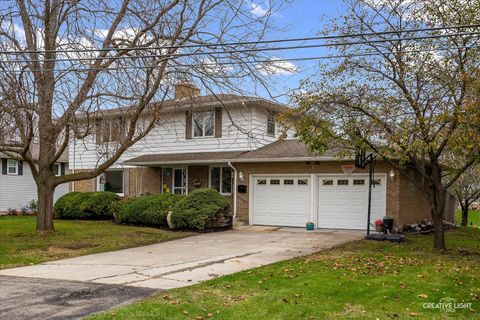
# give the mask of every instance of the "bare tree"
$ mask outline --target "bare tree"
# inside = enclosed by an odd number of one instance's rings
[[[467,226],[468,220],[469,209],[472,204],[480,198],[480,165],[476,164],[471,167],[465,171],[461,177],[457,180],[453,186],[453,190],[459,202],[461,209],[461,223],[463,226]]]
[[[38,212],[37,229],[40,233],[53,231],[53,193],[59,184],[96,177],[117,161],[124,151],[147,135],[161,119],[163,101],[171,96],[171,83],[180,76],[190,79],[198,79],[210,90],[241,91],[242,80],[262,76],[253,71],[251,61],[265,60],[260,51],[250,51],[262,47],[254,42],[261,39],[267,32],[275,7],[272,1],[269,10],[260,16],[252,14],[249,1],[216,0],[126,0],[113,2],[106,0],[95,1],[47,0],[40,3],[29,0],[3,2],[0,18],[0,152],[27,162],[32,172],[38,189]],[[54,164],[66,149],[74,134],[78,140],[93,134],[101,123],[116,123],[115,128],[127,127],[125,131],[119,129],[116,139],[95,169],[58,176],[53,173]],[[38,142],[39,157],[32,156],[32,148]],[[109,112],[112,108],[118,109],[115,113]]]
[[[445,26],[474,25],[480,23],[480,2],[464,0],[443,0],[435,1],[413,0],[406,1],[398,0],[346,0],[349,9],[345,16],[332,22],[327,32],[335,31],[346,37],[331,40],[339,57],[320,64],[319,79],[305,83],[307,93],[294,97],[299,105],[299,112],[305,116],[297,124],[297,133],[314,149],[321,152],[327,147],[335,144],[350,148],[364,148],[374,152],[406,174],[413,170],[419,179],[413,179],[428,196],[435,230],[434,247],[438,250],[445,250],[443,216],[447,191],[470,166],[479,160],[480,153],[478,76],[479,56],[477,28],[439,28]],[[456,153],[458,161],[446,167],[445,154]]]

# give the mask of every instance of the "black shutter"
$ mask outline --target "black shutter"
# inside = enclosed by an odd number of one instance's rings
[[[23,161],[18,161],[18,175],[23,175]]]
[[[190,111],[186,111],[186,139],[192,139],[192,112]]]
[[[2,174],[5,175],[7,174],[7,159],[2,159]]]
[[[215,109],[215,128],[214,126],[215,133],[215,137],[217,138],[221,138],[222,136],[222,108],[218,107],[216,108]]]
[[[60,166],[61,166],[60,170],[61,172],[60,171],[61,176],[64,176],[65,174],[65,170],[66,172],[65,167],[65,163],[61,163]]]

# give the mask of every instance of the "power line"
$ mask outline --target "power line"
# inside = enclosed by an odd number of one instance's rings
[[[311,45],[288,46],[280,47],[243,49],[226,51],[198,52],[164,54],[142,55],[134,56],[104,57],[100,58],[96,57],[74,58],[63,58],[36,60],[14,59],[16,60],[4,60],[3,63],[20,63],[43,62],[63,62],[78,61],[101,60],[118,60],[133,59],[156,58],[168,58],[209,55],[215,55],[239,53],[248,53],[266,51],[293,50],[298,49],[306,49],[343,46],[369,44],[391,42],[397,42],[417,40],[436,39],[448,37],[467,36],[479,35],[480,31],[476,32],[465,32],[452,34],[438,35],[422,36],[373,40],[338,43],[327,43]]]
[[[403,29],[399,30],[364,33],[359,33],[340,35],[331,35],[312,37],[278,39],[253,41],[218,43],[213,43],[195,44],[179,46],[152,46],[128,47],[122,48],[116,47],[89,49],[71,49],[49,50],[36,50],[14,51],[0,51],[0,54],[30,54],[35,53],[39,54],[52,53],[71,53],[88,52],[121,51],[154,50],[174,49],[185,48],[192,48],[211,47],[260,44],[266,44],[286,42],[294,42],[320,40],[328,40],[348,38],[368,37],[373,36],[398,34],[417,32],[436,31],[452,29],[479,28],[480,24],[471,24],[467,25],[447,26],[438,27]]]
[[[480,48],[479,46],[465,46],[461,47],[447,47],[419,49],[405,50],[400,50],[393,52],[371,52],[336,55],[331,55],[307,57],[278,59],[256,60],[251,60],[232,62],[211,62],[199,64],[181,64],[171,67],[179,67],[183,68],[188,67],[194,68],[195,67],[206,67],[210,66],[215,67],[222,66],[246,64],[263,64],[270,63],[272,64],[285,62],[321,60],[326,59],[351,58],[384,55],[390,55],[394,53],[412,53],[429,52],[455,50],[463,50],[476,48]],[[154,69],[159,67],[157,66],[127,66],[123,67],[94,68],[60,69],[45,69],[44,71],[69,72],[107,71],[131,70],[140,69]],[[27,71],[41,71],[43,70],[31,70],[27,69],[25,70],[0,70],[0,72],[7,73],[24,73]],[[267,68],[269,66],[262,66]]]

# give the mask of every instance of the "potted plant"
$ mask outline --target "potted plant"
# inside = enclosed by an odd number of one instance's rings
[[[387,216],[386,216],[383,218],[384,230],[388,230],[389,233],[391,233],[393,228],[393,221],[394,221],[393,217]]]
[[[374,221],[375,229],[377,232],[382,233],[384,232],[384,221],[382,219],[378,219]]]
[[[309,230],[314,230],[314,223],[312,222],[307,222],[306,225],[306,229]]]

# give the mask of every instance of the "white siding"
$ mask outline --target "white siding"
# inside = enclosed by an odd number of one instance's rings
[[[267,111],[240,106],[228,108],[222,112],[222,138],[216,138],[212,137],[185,139],[185,112],[181,111],[173,113],[153,130],[144,138],[125,152],[113,167],[121,167],[122,162],[135,157],[147,154],[160,154],[229,151],[253,150],[277,140],[279,135],[275,137],[266,135]],[[102,152],[95,143],[95,136],[91,135],[82,141],[77,140],[75,151],[73,143],[70,144],[69,169],[83,169],[94,168],[107,159],[101,156]],[[112,150],[106,153],[111,154]],[[279,130],[279,124],[276,129]]]
[[[23,171],[23,175],[6,175],[0,174],[0,212],[6,212],[9,208],[13,208],[20,210],[22,206],[27,206],[32,199],[37,199],[37,192],[36,185],[28,165],[24,162]],[[68,192],[68,184],[62,184],[57,187],[54,196],[54,202],[60,197]]]

